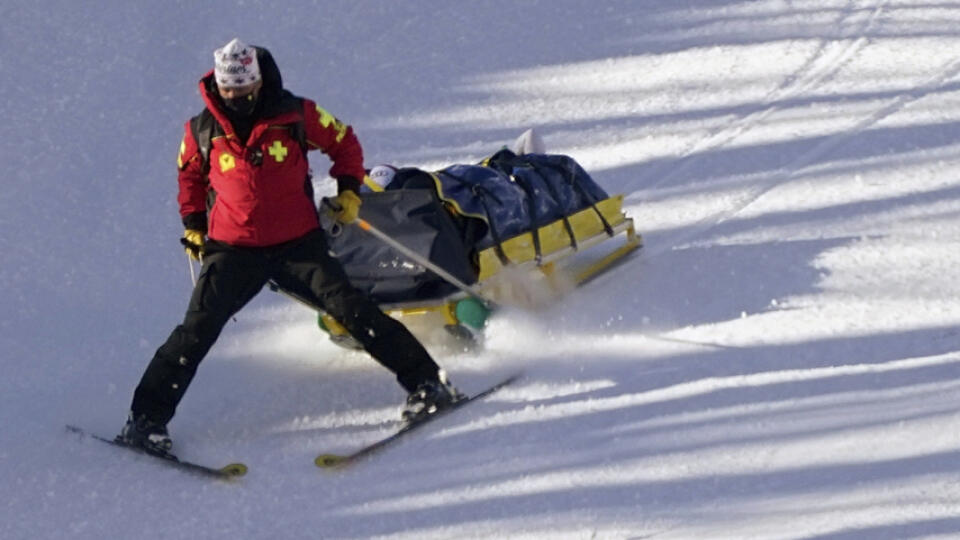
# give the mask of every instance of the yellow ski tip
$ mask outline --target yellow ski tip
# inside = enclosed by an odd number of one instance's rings
[[[315,465],[322,468],[328,468],[337,467],[348,460],[343,456],[332,454],[324,454],[319,456],[315,460]]]
[[[244,476],[248,472],[248,468],[245,464],[239,463],[232,463],[221,468],[220,471],[224,474],[231,477],[237,477]]]

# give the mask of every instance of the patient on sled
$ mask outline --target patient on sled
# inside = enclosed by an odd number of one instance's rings
[[[608,198],[607,194],[572,157],[545,153],[543,142],[534,130],[528,130],[509,148],[504,148],[477,164],[455,164],[436,171],[381,164],[370,170],[361,193],[363,200],[361,217],[467,284],[477,283],[479,273],[477,253],[492,246],[505,259],[499,247],[506,240],[565,218]],[[331,231],[331,248],[341,261],[354,286],[363,289],[379,303],[393,303],[441,298],[456,292],[456,288],[426,269],[404,258],[376,239],[352,226]]]

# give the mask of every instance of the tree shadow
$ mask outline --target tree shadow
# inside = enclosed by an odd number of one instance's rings
[[[866,538],[878,540],[886,539],[901,540],[912,538],[927,538],[940,535],[960,536],[960,517],[951,517],[947,518],[922,518],[896,523],[880,525],[844,528],[828,533],[804,537],[804,540],[857,540]]]
[[[633,480],[600,472],[613,470],[628,476],[640,460],[666,456],[696,456],[714,450],[810,443],[846,433],[956,415],[960,406],[947,398],[958,386],[947,382],[960,358],[875,372],[829,374],[813,379],[786,380],[764,385],[709,389],[697,394],[631,405],[624,396],[718,375],[701,373],[689,360],[701,365],[722,366],[742,375],[763,373],[761,359],[783,359],[776,368],[803,371],[809,363],[794,353],[803,350],[823,358],[823,365],[840,367],[860,361],[877,365],[904,358],[885,346],[905,343],[939,343],[920,353],[956,352],[960,343],[942,341],[942,328],[783,346],[754,347],[742,352],[718,351],[701,354],[678,355],[644,363],[633,380],[621,377],[615,386],[539,403],[489,402],[462,412],[459,424],[501,413],[505,419],[530,408],[580,402],[584,405],[582,413],[499,426],[484,421],[482,429],[452,434],[437,429],[397,450],[404,462],[397,476],[418,478],[418,493],[451,493],[451,497],[426,497],[431,502],[403,503],[409,494],[402,486],[386,483],[346,497],[332,518],[357,525],[356,517],[364,517],[357,536],[383,534],[396,529],[392,523],[401,516],[421,529],[443,526],[454,515],[463,526],[485,522],[583,513],[625,519],[641,507],[645,516],[667,511],[676,514],[696,513],[707,502],[722,499],[727,504],[840,492],[854,484],[861,489],[879,488],[935,474],[953,474],[958,451],[936,451],[900,457],[879,457],[870,447],[817,464],[734,473],[717,469],[670,480]],[[576,367],[544,365],[532,368],[540,382],[567,381]],[[616,362],[597,362],[589,375],[601,377],[606,370],[613,379],[628,372]],[[495,488],[527,477],[538,489]],[[665,376],[658,365],[683,363],[684,371]],[[869,359],[851,358],[850,351],[885,351]],[[627,404],[610,410],[595,406],[605,400],[618,400]],[[434,460],[443,459],[444,474],[435,474]],[[648,369],[655,374],[647,384],[637,383]],[[502,442],[491,457],[489,439]],[[586,481],[595,469],[604,481]],[[486,485],[489,495],[470,495]],[[718,410],[729,414],[708,416]]]

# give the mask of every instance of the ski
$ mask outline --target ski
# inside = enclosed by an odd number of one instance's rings
[[[470,403],[483,399],[515,381],[521,376],[517,373],[472,396],[460,400],[451,407],[425,417],[419,420],[406,424],[397,431],[387,437],[380,439],[349,454],[322,454],[316,457],[314,461],[315,465],[322,468],[337,468],[344,467],[381,450],[419,428],[433,421],[457,410]]]
[[[115,439],[106,438],[72,425],[66,425],[67,431],[120,448],[126,449],[155,459],[159,462],[189,473],[202,476],[228,480],[243,476],[247,473],[248,467],[241,463],[233,463],[220,468],[215,468],[187,461],[182,460],[173,454],[167,453],[162,455],[149,453],[142,449],[128,445]]]

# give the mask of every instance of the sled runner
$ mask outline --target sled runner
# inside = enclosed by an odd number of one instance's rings
[[[470,339],[484,326],[492,302],[513,305],[527,292],[510,280],[498,279],[506,273],[530,276],[559,293],[566,287],[583,283],[606,270],[642,245],[642,239],[622,209],[623,195],[610,196],[570,157],[561,155],[521,154],[504,149],[477,165],[455,165],[433,172],[413,168],[391,170],[386,188],[369,182],[362,196],[361,219],[419,256],[415,261],[358,227],[327,224],[331,248],[343,265],[353,285],[366,291],[384,311],[398,318],[433,314],[451,334]],[[319,323],[335,343],[349,347],[357,346],[345,329],[318,306],[283,290],[319,311]],[[443,270],[444,278],[417,262],[425,260]]]

